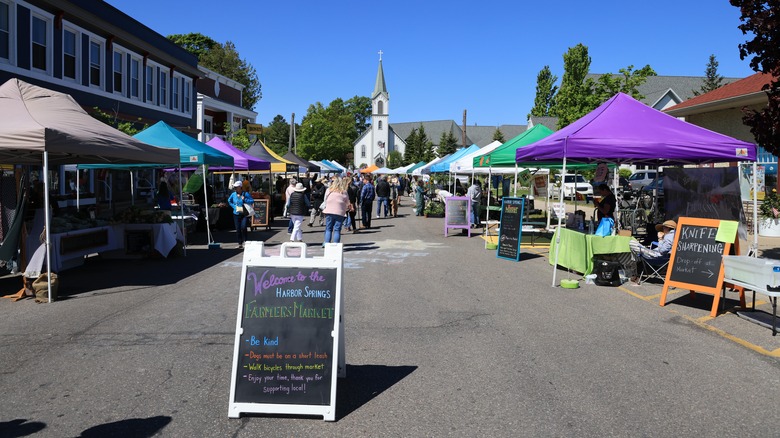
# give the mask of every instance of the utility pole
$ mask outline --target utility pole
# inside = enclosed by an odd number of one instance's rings
[[[463,113],[462,132],[462,147],[466,147],[466,128],[467,126],[466,122],[467,118],[467,110],[464,109]]]
[[[293,147],[295,144],[295,152],[297,156],[297,145],[295,139],[295,122],[294,124],[295,113],[292,113],[291,119],[290,130],[289,140],[288,147],[288,152],[292,152],[293,151]]]

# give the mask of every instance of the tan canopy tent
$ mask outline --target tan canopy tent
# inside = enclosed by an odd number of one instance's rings
[[[49,193],[48,166],[65,164],[132,163],[179,163],[179,150],[152,146],[133,138],[99,121],[87,114],[70,95],[42,88],[17,79],[12,79],[0,86],[0,164],[43,165],[45,193],[46,258],[47,270],[50,276],[50,254]]]

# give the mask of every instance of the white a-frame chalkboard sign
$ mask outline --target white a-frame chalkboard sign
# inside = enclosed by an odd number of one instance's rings
[[[308,257],[305,243],[282,243],[279,256],[265,256],[263,242],[247,242],[242,266],[229,403],[229,417],[236,418],[242,413],[289,414],[321,416],[327,421],[335,421],[337,377],[346,377],[342,313],[342,277],[343,257],[342,244],[326,244],[323,257]]]

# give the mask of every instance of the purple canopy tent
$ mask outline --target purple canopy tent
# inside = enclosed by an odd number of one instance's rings
[[[234,146],[218,137],[217,136],[205,143],[217,150],[233,157],[234,159],[234,167],[214,166],[210,167],[210,170],[270,170],[271,164],[269,161],[256,157],[238,149]]]
[[[756,161],[756,146],[752,144],[691,124],[658,111],[622,93],[618,93],[591,112],[564,128],[524,148],[519,148],[516,153],[517,164],[529,167],[544,167],[545,163],[562,163],[562,173],[565,174],[567,163],[594,163],[601,162],[643,164],[662,166],[739,161]],[[558,237],[556,251],[552,285],[555,286],[555,275],[560,245]],[[563,190],[560,198],[563,205]],[[559,229],[562,220],[559,215]]]

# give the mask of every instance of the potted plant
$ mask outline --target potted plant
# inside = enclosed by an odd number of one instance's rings
[[[759,214],[760,218],[759,223],[759,235],[769,237],[780,237],[780,197],[778,194],[776,189],[772,189],[769,193],[766,194],[759,208]]]
[[[445,210],[444,203],[437,201],[430,201],[426,203],[423,213],[427,217],[443,217]]]

